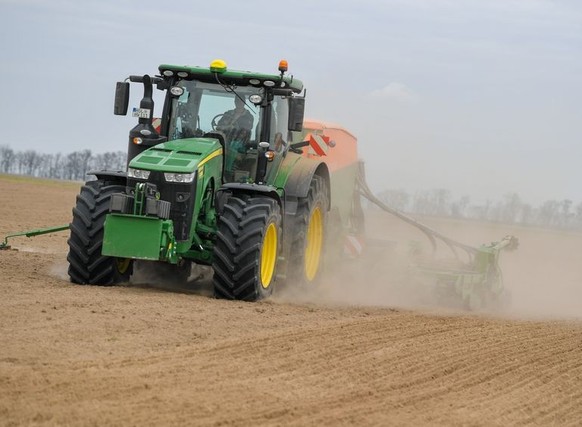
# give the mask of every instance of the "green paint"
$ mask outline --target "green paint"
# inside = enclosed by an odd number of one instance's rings
[[[303,82],[291,76],[285,76],[282,78],[280,74],[265,74],[248,71],[228,70],[220,73],[220,80],[224,82],[245,82],[248,86],[251,79],[260,80],[259,86],[266,81],[270,81],[275,83],[277,87],[282,87],[281,83],[284,83],[284,86],[289,88],[298,93],[303,90]],[[183,72],[188,73],[189,77],[198,80],[203,81],[216,82],[216,72],[207,67],[191,66],[181,66],[175,65],[163,64],[159,66],[160,73],[167,71],[173,71],[174,73]]]
[[[358,164],[354,164],[332,172],[330,173],[331,189],[330,195],[331,209],[335,209],[340,215],[344,230],[347,230],[350,226],[350,222],[354,207],[354,197],[360,197],[355,195],[356,187],[356,177],[358,173]]]
[[[110,214],[106,216],[102,255],[147,260],[177,262],[172,221],[142,216],[132,215]]]
[[[62,231],[69,230],[69,224],[64,225],[60,226],[45,228],[37,229],[20,232],[15,233],[5,236],[4,241],[0,245],[0,249],[9,249],[8,240],[10,238],[21,236],[32,237],[45,234]]]
[[[190,173],[195,171],[201,161],[221,148],[220,144],[216,139],[208,138],[189,138],[187,139],[175,140],[160,144],[145,151],[138,155],[131,161],[129,167],[139,169],[155,171],[179,173]]]

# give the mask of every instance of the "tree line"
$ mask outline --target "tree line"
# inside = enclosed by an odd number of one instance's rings
[[[455,199],[450,191],[445,189],[424,190],[411,194],[403,190],[391,190],[382,191],[377,197],[390,206],[404,212],[417,215],[450,217],[536,226],[571,229],[582,229],[582,203],[575,205],[571,199],[557,200],[548,200],[537,206],[524,202],[517,193],[508,193],[500,200],[476,204],[472,204],[469,195]],[[68,154],[50,154],[40,153],[34,150],[16,151],[5,145],[0,145],[0,173],[27,175],[43,178],[85,181],[87,172],[101,170],[126,170],[127,153],[122,151],[93,154],[90,150],[75,151]]]
[[[582,229],[582,202],[576,205],[569,199],[557,200],[553,199],[544,201],[541,205],[535,206],[522,200],[517,193],[511,192],[504,195],[501,200],[495,201],[488,200],[483,203],[472,204],[470,197],[466,195],[459,198],[454,198],[449,190],[443,189],[422,190],[412,194],[402,190],[388,190],[381,192],[378,196],[382,201],[392,207],[411,214],[431,216],[440,216],[524,225],[531,225],[545,227],[571,229]]]
[[[0,173],[26,175],[43,178],[85,181],[87,172],[94,170],[126,170],[127,153],[120,151],[94,154],[91,150],[76,151],[64,155],[60,153],[52,154],[40,153],[34,150],[16,151],[8,146],[2,145],[0,149]]]

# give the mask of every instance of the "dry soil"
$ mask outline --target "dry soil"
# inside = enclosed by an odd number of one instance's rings
[[[146,276],[136,282],[110,288],[72,285],[66,276],[67,233],[12,240],[12,249],[0,253],[0,425],[142,426],[179,425],[582,425],[582,240],[581,234],[430,219],[429,224],[469,244],[492,241],[510,233],[520,237],[520,250],[503,256],[504,277],[513,294],[513,306],[502,313],[469,313],[441,307],[432,301],[415,301],[414,291],[391,293],[388,278],[375,271],[329,280],[312,293],[283,290],[270,300],[254,303],[214,300],[203,281],[174,288]],[[80,184],[44,181],[0,176],[0,233],[68,223]],[[368,231],[379,237],[398,239],[407,233],[401,224],[375,210],[368,214]]]

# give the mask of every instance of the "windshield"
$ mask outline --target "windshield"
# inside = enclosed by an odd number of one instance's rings
[[[251,182],[255,175],[257,159],[257,146],[261,139],[270,143],[270,149],[279,154],[283,152],[287,144],[287,132],[288,102],[286,98],[275,96],[271,106],[269,135],[265,139],[266,133],[261,131],[263,123],[266,119],[267,112],[249,101],[249,95],[264,95],[262,89],[251,87],[239,87],[234,90],[221,85],[182,80],[178,84],[184,91],[182,95],[172,99],[170,121],[168,131],[168,140],[205,136],[209,132],[217,133],[224,137],[225,150],[224,181]],[[279,158],[274,163],[279,164]]]

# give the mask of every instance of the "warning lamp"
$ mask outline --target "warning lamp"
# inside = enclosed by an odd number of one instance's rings
[[[272,162],[273,161],[275,156],[275,152],[270,150],[265,153],[265,157],[266,157],[268,162]]]
[[[135,136],[132,140],[133,143],[137,145],[141,145],[143,141],[142,138],[136,137]]]
[[[278,70],[283,74],[288,70],[288,64],[287,60],[283,59],[279,62]]]
[[[217,73],[222,73],[226,72],[227,68],[227,65],[225,61],[220,59],[216,59],[211,62],[210,67],[210,71]]]

